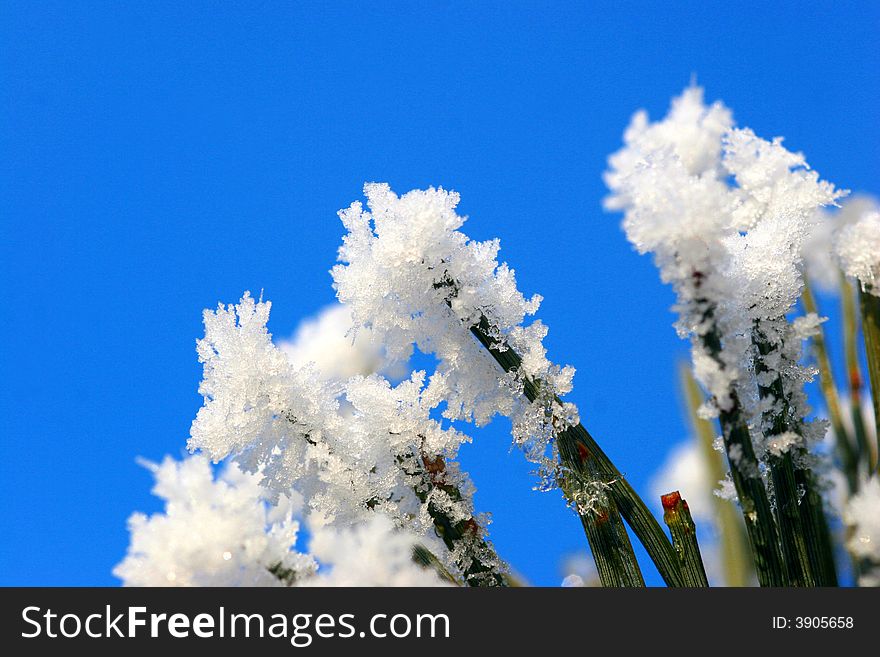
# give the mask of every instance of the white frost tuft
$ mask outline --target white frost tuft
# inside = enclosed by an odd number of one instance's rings
[[[300,524],[292,518],[300,506],[295,496],[284,498],[275,506],[268,506],[256,477],[242,473],[233,463],[215,480],[208,461],[201,457],[193,457],[179,463],[167,457],[162,464],[147,464],[157,480],[153,492],[165,501],[165,512],[147,516],[136,512],[129,520],[131,542],[127,556],[113,571],[128,586],[276,586],[285,584],[268,570],[277,565],[301,578],[315,573],[316,564],[312,558],[294,551]]]
[[[835,247],[843,269],[846,274],[859,280],[863,290],[880,297],[880,237],[880,212],[874,210],[863,214],[854,222],[842,228],[836,238]]]
[[[850,499],[845,510],[844,519],[850,530],[850,537],[847,543],[848,549],[854,556],[867,562],[859,582],[863,586],[880,586],[880,478],[874,476],[862,484],[859,492]]]

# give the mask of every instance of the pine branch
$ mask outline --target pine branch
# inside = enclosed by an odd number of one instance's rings
[[[698,543],[695,524],[690,513],[687,503],[681,497],[679,491],[675,491],[660,497],[664,511],[664,521],[669,528],[674,547],[681,561],[682,571],[687,587],[708,587],[708,581]]]
[[[741,507],[752,552],[759,584],[763,586],[786,586],[789,581],[788,572],[779,547],[778,532],[758,463],[745,417],[735,390],[731,390],[729,408],[719,410],[719,418],[725,450],[730,467],[730,472]],[[711,328],[700,336],[701,344],[722,370],[725,366],[721,356],[722,347],[719,333],[714,318],[714,307],[706,300],[698,300],[706,304],[702,322]]]
[[[798,490],[805,491],[802,506],[802,513],[810,514],[806,526],[812,529],[807,536],[814,571],[817,575],[818,586],[838,586],[837,571],[833,542],[824,505],[824,501],[819,492],[818,482],[814,473],[810,469],[796,468],[795,475]]]
[[[711,495],[719,528],[723,568],[725,573],[725,585],[732,587],[744,587],[751,584],[754,570],[743,523],[737,512],[734,504],[715,495]],[[698,416],[697,412],[703,401],[703,395],[689,367],[683,364],[680,368],[681,382],[688,408],[693,430],[701,450],[702,457],[708,471],[710,481],[717,482],[724,478],[724,469],[721,456],[714,448],[715,430],[710,422]]]
[[[859,463],[864,466],[863,470],[866,475],[871,469],[871,460],[872,446],[869,445],[862,411],[861,400],[862,379],[858,353],[858,325],[857,312],[855,306],[855,291],[847,278],[841,272],[841,290],[842,308],[844,320],[844,346],[848,377],[850,400],[850,409],[852,416],[857,447],[859,452]]]
[[[804,525],[800,510],[800,503],[795,476],[795,470],[790,452],[779,456],[770,455],[767,459],[768,466],[775,496],[776,512],[783,557],[787,565],[790,586],[816,586],[817,582],[811,562],[806,538],[807,530]]]
[[[872,468],[880,470],[880,298],[873,293],[880,290],[870,289],[859,291],[862,322],[862,328],[869,373],[878,444],[876,445],[875,458]]]
[[[567,438],[559,438],[560,457],[563,463],[580,462],[580,469],[574,470],[567,467],[562,470],[560,485],[579,517],[593,555],[600,581],[604,587],[635,587],[644,586],[644,581],[629,538],[617,507],[608,497],[607,489],[611,482],[604,481],[598,462],[585,448]],[[582,503],[579,498],[585,491],[590,500]]]
[[[607,483],[608,497],[642,543],[666,583],[671,586],[684,586],[684,581],[675,551],[665,533],[645,504],[581,423],[558,432],[557,440],[563,466],[571,471],[583,473],[586,479],[598,476]],[[471,332],[506,372],[515,372],[522,375],[521,368],[522,358],[508,345],[498,345],[492,336],[491,328],[485,316],[481,316],[479,322],[470,328]],[[623,542],[625,530],[621,531],[622,526],[614,528],[614,535],[620,537],[620,542],[614,544],[620,554],[626,553],[627,569],[631,574],[628,585],[634,586],[642,584],[641,575],[634,577],[639,568],[627,540]],[[539,398],[539,386],[527,376],[522,376],[524,394],[530,402]],[[593,544],[592,531],[586,528],[595,524],[594,514],[579,514],[593,548],[602,548],[604,543]],[[607,522],[617,523],[616,514],[609,508]],[[612,563],[617,559],[609,558]]]
[[[793,446],[781,453],[770,452],[766,458],[776,497],[776,509],[783,554],[789,569],[790,584],[798,586],[836,585],[836,574],[827,572],[827,562],[833,563],[833,556],[825,554],[825,542],[822,537],[822,526],[827,527],[820,497],[815,492],[811,471],[801,467],[795,468],[792,451],[801,462],[807,453],[803,447]],[[777,374],[768,385],[758,384],[759,398],[771,402],[770,410],[764,413],[764,420],[771,436],[792,432],[800,434],[800,418],[794,417],[789,398],[786,394],[781,376]],[[756,326],[752,332],[752,340],[761,358],[754,359],[755,372],[759,381],[770,372],[763,359],[778,352],[778,345],[771,344]],[[799,477],[796,470],[805,470]]]
[[[501,562],[491,545],[484,539],[482,529],[473,517],[465,519],[453,519],[443,507],[435,502],[433,492],[438,491],[448,496],[452,502],[460,501],[462,497],[460,490],[454,485],[447,481],[445,461],[439,456],[432,458],[425,454],[417,458],[401,459],[401,466],[407,474],[416,478],[417,482],[413,489],[420,501],[426,505],[437,534],[452,553],[458,556],[456,564],[460,570],[466,584],[470,586],[508,586],[507,579],[498,567]]]
[[[463,520],[453,520],[445,510],[435,502],[431,494],[436,490],[445,493],[454,503],[463,499],[460,490],[447,480],[445,461],[441,456],[431,457],[423,453],[418,456],[411,454],[396,457],[403,470],[418,483],[412,488],[417,497],[427,508],[437,534],[451,552],[459,554],[462,562],[457,564],[467,585],[472,586],[508,586],[507,579],[497,566],[502,563],[492,547],[483,537],[482,529],[473,517]],[[366,507],[372,510],[381,502],[377,498],[365,501]],[[289,411],[284,417],[293,424],[297,424],[297,418]],[[303,439],[312,445],[316,444],[308,433],[302,433]]]
[[[684,581],[674,548],[652,513],[584,427],[581,423],[560,430],[556,436],[562,468],[563,491],[576,508],[592,550],[604,586],[644,586],[644,581],[628,536],[620,518],[625,518],[657,567],[665,582],[671,586],[684,586]],[[481,315],[479,321],[468,329],[506,373],[513,373],[520,377],[525,397],[533,403],[541,397],[540,385],[522,372],[522,359],[510,345],[498,343],[486,315]],[[578,508],[578,491],[570,489],[574,479],[580,484],[608,489],[607,498],[597,495],[590,510]],[[449,293],[443,300],[451,308],[451,301],[458,292],[458,284],[444,273],[444,277],[434,283],[435,289],[447,288]],[[565,424],[552,417],[553,426]],[[563,405],[557,395],[551,401]]]

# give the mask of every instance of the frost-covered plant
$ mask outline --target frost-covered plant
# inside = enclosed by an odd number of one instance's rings
[[[246,471],[260,474],[273,499],[294,489],[305,497],[311,526],[321,524],[345,527],[381,513],[424,536],[449,567],[470,583],[486,580],[501,584],[505,567],[486,540],[486,517],[474,515],[471,483],[455,462],[459,446],[470,438],[451,427],[443,427],[429,415],[437,402],[424,395],[424,372],[416,372],[395,386],[379,375],[355,375],[344,381],[323,378],[310,363],[298,368],[272,341],[266,326],[271,305],[245,295],[238,305],[205,312],[206,336],[197,344],[205,375],[200,389],[206,401],[193,424],[189,448],[202,450],[215,460],[231,457]]]
[[[456,462],[459,447],[470,438],[450,425],[448,420],[467,420],[482,426],[498,413],[512,418],[515,440],[541,471],[541,488],[561,484],[595,546],[604,581],[640,585],[643,579],[611,493],[622,495],[637,532],[654,540],[649,551],[672,584],[681,569],[670,544],[651,513],[578,422],[576,409],[559,398],[570,389],[573,370],[552,365],[541,343],[547,329],[539,322],[524,325],[524,317],[536,311],[540,298],[527,299],[517,290],[512,271],[495,260],[499,242],[473,242],[456,230],[464,220],[453,212],[458,197],[440,190],[417,191],[399,198],[383,185],[366,186],[372,214],[362,212],[358,203],[340,215],[350,231],[339,254],[346,263],[333,270],[338,293],[355,323],[348,338],[372,355],[348,371],[337,361],[302,356],[302,343],[324,344],[306,329],[294,346],[276,347],[266,327],[271,304],[244,295],[240,303],[205,312],[205,336],[196,347],[205,372],[200,391],[206,400],[193,423],[189,446],[217,461],[227,459],[258,478],[272,503],[293,492],[303,496],[308,527],[348,530],[381,515],[419,538],[420,559],[453,580],[474,585],[506,585],[508,569],[487,540],[488,517],[474,512],[472,483]],[[416,371],[397,384],[367,369],[406,361],[415,347],[439,357],[435,372]],[[444,420],[434,419],[441,406]]]
[[[542,490],[560,485],[579,516],[599,562],[599,572],[604,582],[638,586],[643,581],[617,509],[619,505],[668,583],[681,583],[681,566],[654,517],[579,422],[576,406],[560,399],[572,389],[573,368],[557,366],[548,359],[542,342],[548,330],[540,320],[525,322],[539,308],[540,296],[526,297],[518,290],[513,270],[498,261],[499,240],[476,242],[459,230],[466,219],[455,212],[459,195],[440,189],[416,190],[398,197],[386,184],[365,185],[368,210],[358,201],[339,214],[348,232],[339,251],[340,262],[332,272],[339,300],[351,307],[355,323],[382,339],[391,358],[407,358],[414,348],[437,357],[438,367],[429,378],[423,395],[435,406],[445,402],[444,418],[484,425],[496,414],[511,418],[514,441],[537,467]],[[602,543],[613,548],[600,550]]]
[[[880,437],[880,207],[876,205],[862,209],[853,221],[845,224],[838,230],[834,244],[836,254],[845,273],[858,280],[862,331],[864,338],[872,395],[876,434]],[[870,470],[876,470],[880,465],[880,445],[875,442]],[[853,400],[853,409],[858,408],[858,387],[851,375],[852,384],[850,390]],[[850,357],[850,372],[855,370],[857,359]]]
[[[865,196],[854,196],[843,203],[841,209],[834,213],[821,211],[805,250],[808,279],[826,294],[836,294],[840,296],[846,370],[845,383],[840,388],[833,373],[824,329],[819,326],[813,340],[813,349],[821,376],[820,381],[841,469],[846,481],[848,494],[855,493],[868,474],[877,468],[877,426],[880,368],[880,304],[873,281],[880,258],[880,221],[877,214],[880,209],[875,199]],[[873,406],[864,404],[862,367],[858,346],[859,321],[857,305],[861,307],[861,331],[864,337]],[[818,313],[817,301],[807,284],[802,299],[805,310],[810,313]]]
[[[611,156],[606,180],[613,194],[606,201],[607,208],[624,210],[624,227],[630,240],[641,253],[653,253],[663,280],[672,284],[678,296],[679,334],[691,337],[696,376],[711,394],[712,403],[704,409],[711,416],[733,408],[736,397],[747,406],[754,423],[764,425],[756,447],[761,454],[772,448],[772,436],[780,434],[762,420],[770,409],[772,419],[787,411],[766,407],[790,402],[794,419],[806,416],[800,385],[812,375],[798,366],[799,344],[810,326],[790,323],[786,317],[798,298],[801,285],[801,246],[807,237],[818,206],[833,203],[841,195],[808,168],[802,156],[783,149],[780,138],[768,143],[749,130],[734,128],[730,112],[720,103],[704,106],[702,89],[692,86],[674,101],[668,117],[659,123],[649,124],[645,112],[637,113],[625,135],[625,149]],[[778,379],[789,385],[769,401],[759,390],[770,387]],[[716,336],[723,343],[717,350],[710,344]]]
[[[823,208],[818,210],[807,239],[804,244],[803,252],[807,276],[822,292],[830,294],[838,293],[839,289],[841,270],[846,274],[857,278],[853,272],[846,271],[846,266],[842,267],[841,246],[840,234],[867,215],[880,211],[877,201],[868,195],[854,194],[844,199],[839,208]],[[869,259],[869,255],[876,250],[876,246],[872,248],[870,238],[860,244],[851,242],[849,245],[851,256],[863,260]]]
[[[348,231],[339,255],[342,262],[331,271],[340,302],[350,305],[356,325],[369,329],[385,346],[390,357],[408,359],[414,347],[438,357],[437,369],[426,382],[425,397],[437,403],[445,401],[444,418],[484,425],[496,414],[512,418],[515,440],[529,459],[538,464],[552,486],[556,465],[551,418],[570,424],[578,422],[575,405],[560,403],[556,399],[571,390],[574,368],[554,366],[547,358],[542,341],[548,329],[538,320],[524,326],[525,317],[535,314],[542,299],[536,295],[527,300],[517,288],[513,270],[497,260],[500,241],[476,242],[458,230],[465,220],[455,212],[460,197],[442,189],[416,190],[399,197],[385,184],[369,184],[365,188],[369,211],[358,202],[339,214]],[[520,354],[523,363],[517,372],[499,376],[498,366],[468,330],[483,321],[490,339]],[[541,400],[531,403],[521,395],[522,377],[541,381]]]
[[[378,514],[344,530],[321,526],[311,528],[308,554],[296,552],[299,524],[293,517],[301,511],[301,501],[295,493],[269,505],[258,477],[241,472],[233,462],[216,479],[206,458],[194,456],[178,463],[168,458],[160,465],[147,464],[156,478],[155,494],[165,500],[165,511],[148,517],[136,513],[129,521],[132,537],[128,555],[113,571],[127,586],[438,586],[445,584],[434,571],[419,567],[411,558],[418,539],[413,534],[397,530],[389,519]]]
[[[869,527],[869,516],[880,517],[875,490],[878,465],[880,418],[880,299],[877,295],[877,276],[880,270],[880,207],[875,199],[863,195],[847,200],[838,213],[823,213],[807,249],[806,256],[808,275],[823,292],[839,294],[843,319],[843,341],[846,369],[843,386],[838,384],[833,373],[825,331],[820,328],[812,343],[821,374],[821,386],[832,428],[832,439],[840,470],[837,500],[852,533],[846,544],[852,558],[852,568],[862,585],[880,585],[877,555],[870,556],[872,540],[870,531],[857,532],[855,527]],[[863,336],[871,393],[868,399],[864,398],[862,368],[858,340],[859,327]],[[807,286],[803,300],[806,311],[817,312],[817,301]]]
[[[821,206],[834,204],[843,194],[810,170],[801,154],[786,151],[780,138],[765,142],[750,130],[734,128],[731,112],[720,103],[705,106],[702,89],[692,86],[675,100],[666,119],[651,124],[644,112],[638,112],[624,135],[625,148],[610,157],[606,181],[612,193],[605,203],[610,209],[623,210],[627,236],[640,252],[653,254],[663,279],[676,290],[679,335],[690,338],[695,375],[710,395],[702,413],[720,418],[724,448],[731,465],[731,475],[759,561],[759,576],[763,583],[832,583],[834,575],[830,546],[815,478],[811,470],[817,462],[809,449],[824,436],[824,423],[811,421],[803,385],[814,377],[813,370],[800,364],[802,342],[815,333],[819,320],[814,314],[791,321],[788,316],[800,296],[803,283],[803,251]],[[777,548],[777,533],[781,533],[781,553]],[[778,524],[770,511],[775,507]]]
[[[205,336],[196,344],[204,375],[199,390],[205,400],[193,423],[188,448],[203,455],[155,466],[156,493],[167,502],[164,514],[132,516],[130,553],[115,571],[127,584],[362,585],[509,585],[509,570],[488,539],[489,516],[475,511],[473,482],[458,464],[459,448],[471,439],[454,422],[483,426],[499,415],[511,419],[513,442],[536,467],[538,490],[560,489],[580,520],[594,556],[596,578],[606,586],[637,586],[645,584],[623,521],[627,522],[669,586],[706,586],[707,580],[691,509],[677,491],[661,496],[669,534],[584,427],[574,404],[562,399],[573,389],[573,368],[552,363],[543,344],[548,328],[535,316],[542,298],[520,292],[513,270],[499,258],[500,240],[474,241],[461,231],[465,218],[457,214],[458,195],[438,187],[396,195],[387,184],[367,184],[365,198],[339,213],[346,231],[332,278],[340,302],[303,326],[292,341],[273,342],[267,327],[271,305],[246,293],[239,303],[204,311]],[[839,265],[861,282],[863,326],[873,383],[880,368],[877,213],[835,223],[821,210],[844,195],[808,168],[803,156],[736,126],[722,103],[705,106],[701,89],[692,86],[675,100],[666,119],[651,124],[643,111],[635,115],[606,175],[609,208],[623,211],[626,234],[640,252],[653,254],[663,279],[676,291],[677,331],[690,340],[694,375],[709,395],[695,424],[713,481],[721,478],[721,460],[706,458],[714,441],[706,419],[717,417],[730,474],[721,488],[740,503],[760,584],[833,585],[836,575],[822,499],[825,462],[813,448],[825,435],[826,421],[814,419],[804,389],[817,371],[803,362],[802,343],[822,344],[824,334],[804,277],[805,264],[828,274]],[[855,535],[868,536],[865,514],[876,505],[867,471],[865,489],[851,500],[847,517]],[[432,371],[409,371],[415,350],[436,358]],[[308,550],[298,544],[299,522],[309,529]],[[850,552],[868,566],[876,555],[863,554],[849,541]],[[820,357],[823,386],[836,390]],[[579,586],[586,578],[567,571],[566,583]],[[835,433],[845,425],[829,403]],[[216,478],[206,458],[226,465]],[[807,314],[793,315],[803,291]],[[732,581],[748,581],[741,571]]]

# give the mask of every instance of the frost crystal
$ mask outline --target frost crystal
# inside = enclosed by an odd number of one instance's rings
[[[165,512],[148,517],[134,513],[129,522],[132,538],[128,556],[113,571],[128,586],[435,586],[449,584],[440,580],[435,571],[421,567],[413,561],[413,548],[419,543],[416,535],[398,530],[389,518],[376,514],[362,523],[339,530],[320,525],[311,529],[310,554],[295,552],[299,523],[293,518],[302,508],[295,494],[274,505],[268,504],[257,477],[242,473],[233,463],[216,480],[206,459],[196,456],[179,463],[167,458],[161,465],[147,464],[157,477],[154,493],[166,501]]]

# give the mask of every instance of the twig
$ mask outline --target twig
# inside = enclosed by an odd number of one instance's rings
[[[461,501],[462,495],[458,488],[447,481],[445,462],[441,456],[432,458],[422,454],[419,458],[400,459],[401,466],[407,474],[414,477],[418,483],[412,487],[420,501],[426,505],[437,534],[452,553],[459,555],[458,567],[466,584],[470,586],[507,586],[508,582],[498,567],[500,561],[490,544],[482,537],[482,530],[473,517],[461,520],[454,520],[442,506],[434,501],[432,493],[438,491],[444,493],[454,502]]]
[[[581,445],[566,438],[559,438],[560,459],[564,463],[580,463],[578,470],[563,469],[560,479],[561,488],[578,514],[596,564],[600,582],[607,587],[635,587],[644,586],[644,580],[618,509],[608,495],[609,482],[604,481],[597,459]],[[585,506],[580,503],[579,495],[585,491],[589,499]]]

